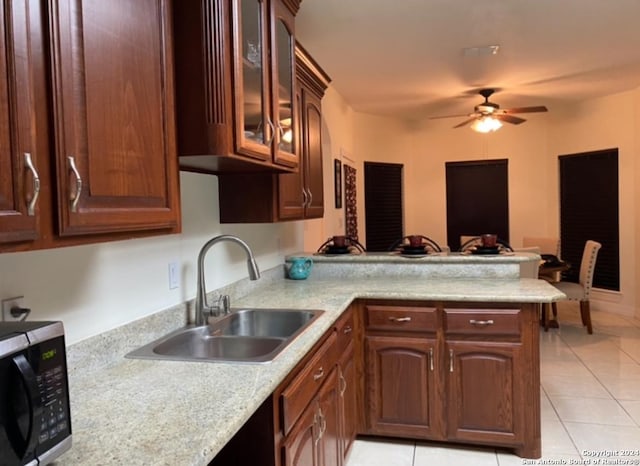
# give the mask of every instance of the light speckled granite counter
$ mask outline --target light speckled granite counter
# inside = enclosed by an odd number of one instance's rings
[[[123,358],[128,352],[183,325],[189,310],[186,306],[179,306],[71,346],[68,350],[70,377],[73,447],[55,462],[60,465],[206,465],[247,420],[355,298],[370,298],[515,302],[552,302],[565,297],[546,282],[532,279],[426,279],[422,277],[367,276],[329,277],[313,272],[307,281],[284,280],[284,269],[280,267],[267,272],[256,282],[246,282],[231,290],[233,307],[323,309],[325,313],[269,364],[242,364],[137,360]]]
[[[313,273],[315,276],[330,277],[357,275],[371,277],[375,276],[418,277],[431,279],[458,278],[477,278],[510,279],[519,277],[521,273],[521,267],[530,264],[536,271],[540,260],[540,255],[531,253],[506,253],[490,255],[476,255],[465,253],[432,253],[423,256],[403,255],[396,252],[330,255],[307,253],[294,254],[286,258],[287,263],[291,257],[310,257],[314,263]]]

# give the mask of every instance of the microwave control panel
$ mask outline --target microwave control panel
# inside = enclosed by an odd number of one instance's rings
[[[30,348],[30,361],[35,370],[42,410],[39,420],[40,430],[36,452],[40,453],[45,451],[71,434],[69,397],[64,339],[60,337],[40,343],[36,346]]]

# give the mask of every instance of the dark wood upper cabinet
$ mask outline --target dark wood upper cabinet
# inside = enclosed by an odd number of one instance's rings
[[[297,172],[284,174],[244,173],[223,173],[219,178],[220,217],[221,223],[270,222],[316,218],[320,218],[324,215],[322,132],[322,121],[321,100],[330,82],[330,78],[303,48],[298,43],[295,50],[296,58],[296,78],[294,107],[293,134],[300,134],[298,149],[300,156],[300,165]]]
[[[54,126],[59,232],[62,236],[96,232],[126,231],[177,226],[177,179],[173,109],[172,52],[171,48],[169,2],[154,0],[60,0],[51,3],[52,67]]]
[[[318,218],[323,217],[324,211],[323,159],[322,146],[322,119],[321,100],[331,80],[322,69],[312,58],[304,48],[298,44],[296,48],[296,67],[297,85],[296,100],[300,117],[298,121],[299,126],[301,157],[301,166],[298,173],[278,176],[278,197],[279,219],[285,220],[289,219]]]
[[[32,57],[29,2],[2,0],[0,4],[0,243],[17,241],[34,240],[38,235],[38,207],[40,184],[40,155],[37,151],[33,135],[34,128],[32,121],[35,110],[35,102],[33,94],[33,82],[31,77]]]
[[[295,52],[294,19],[299,7],[299,0],[205,0],[175,3],[174,25],[176,52],[176,91],[178,142],[181,169],[207,173],[248,172],[294,172],[299,165],[298,136],[294,123],[297,119],[295,102]]]
[[[173,58],[171,24],[171,2],[167,0],[60,0],[53,2],[4,0],[0,2],[0,55],[0,252],[50,248],[180,231],[179,175],[175,137]]]

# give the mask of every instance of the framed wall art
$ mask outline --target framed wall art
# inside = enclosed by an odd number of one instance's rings
[[[342,208],[342,162],[338,159],[334,159],[334,188],[335,204],[335,208],[338,209]]]

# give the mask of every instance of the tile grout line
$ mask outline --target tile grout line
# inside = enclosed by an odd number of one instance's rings
[[[611,397],[625,414],[629,417],[637,427],[640,427],[640,422],[638,421],[631,415],[620,401],[600,379],[600,378],[589,366],[586,361],[581,358],[579,354],[574,351],[572,346],[559,334],[559,337],[572,353],[577,357],[580,362],[586,369],[598,382],[602,387]],[[634,361],[637,360],[627,353],[616,342],[614,343],[618,350],[629,357]],[[615,339],[621,336],[604,333],[607,337]],[[565,430],[567,430],[563,420],[558,416],[562,423]],[[583,398],[589,398],[588,396]]]

